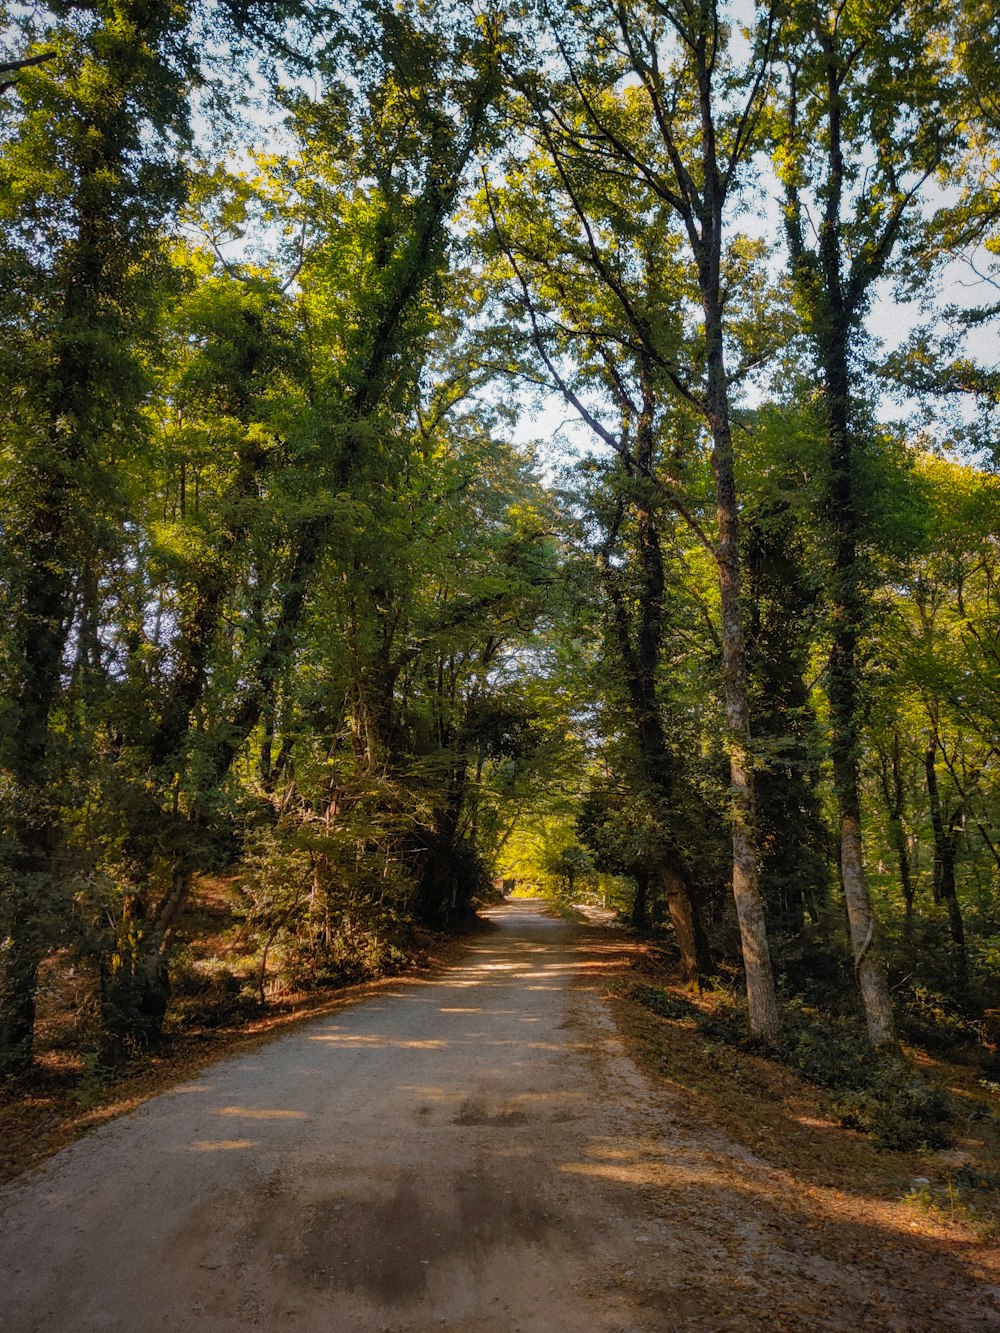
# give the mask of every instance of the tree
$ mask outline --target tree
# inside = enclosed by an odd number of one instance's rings
[[[448,265],[448,224],[468,166],[488,130],[495,82],[494,35],[446,34],[441,21],[423,22],[377,8],[359,13],[339,48],[326,52],[328,84],[319,102],[294,97],[290,124],[302,143],[302,156],[284,163],[259,186],[224,179],[220,219],[238,232],[255,220],[254,190],[277,197],[280,221],[304,227],[291,302],[298,325],[299,415],[287,414],[278,433],[267,419],[274,346],[267,341],[263,308],[255,311],[254,290],[281,306],[274,278],[220,261],[247,294],[236,297],[238,337],[223,323],[216,327],[209,359],[218,374],[228,358],[230,404],[215,402],[238,427],[235,465],[224,481],[216,512],[215,554],[189,562],[172,651],[176,664],[155,734],[144,743],[162,823],[172,828],[164,889],[141,930],[130,930],[118,1001],[118,1050],[156,1035],[166,1002],[169,940],[203,852],[189,830],[212,827],[226,781],[260,726],[269,727],[278,692],[294,671],[333,554],[353,547],[353,526],[366,518],[367,495],[391,484],[434,324],[430,299]],[[337,62],[350,49],[365,72],[359,86],[348,90]],[[250,521],[265,496],[267,536]],[[277,453],[285,455],[286,469],[272,468]],[[226,609],[239,627],[232,634]]]
[[[184,11],[174,3],[98,4],[92,20],[75,13],[29,19],[27,35],[45,48],[46,59],[23,68],[15,84],[16,108],[5,126],[0,197],[4,233],[2,265],[5,400],[21,404],[7,436],[6,480],[16,504],[7,521],[8,549],[3,592],[10,632],[5,661],[7,707],[3,718],[2,761],[9,782],[4,820],[10,850],[4,906],[8,939],[0,985],[0,1061],[5,1069],[21,1070],[30,1062],[36,976],[45,941],[41,903],[52,894],[60,823],[53,799],[62,766],[53,720],[60,703],[63,658],[97,553],[109,540],[107,524],[115,508],[115,462],[135,449],[143,433],[137,411],[144,387],[137,353],[153,307],[151,297],[161,265],[160,225],[180,198],[181,182],[170,137],[186,135]]]
[[[771,57],[774,19],[767,14],[753,35],[747,68],[737,69],[718,4],[708,1],[696,6],[640,3],[578,6],[555,12],[551,34],[565,74],[557,84],[524,79],[535,132],[552,166],[550,190],[560,191],[562,211],[595,280],[602,285],[637,359],[658,374],[701,417],[710,437],[715,493],[715,537],[707,539],[719,577],[722,663],[732,795],[733,888],[742,938],[752,1032],[772,1038],[780,1027],[759,883],[743,621],[740,599],[739,525],[730,403],[732,376],[727,366],[724,227],[738,188],[738,176],[752,150]],[[694,366],[682,369],[675,339],[664,345],[657,311],[632,287],[634,268],[624,272],[615,250],[618,235],[635,236],[635,218],[649,219],[648,234],[662,235],[671,216],[686,247],[688,270],[681,282],[700,307],[701,328],[690,350]],[[537,315],[532,313],[536,344],[550,376],[591,425],[602,429],[580,394],[573,392],[544,343]],[[629,227],[608,233],[594,197],[622,198],[622,182],[634,209]],[[508,254],[529,306],[532,297],[521,265],[533,255],[523,247]],[[621,452],[624,443],[605,429],[604,441]],[[639,234],[635,244],[648,262],[651,248]],[[632,413],[640,421],[639,394]],[[648,375],[638,375],[644,394]],[[678,250],[671,236],[671,259]]]
[[[989,871],[1000,865],[995,837],[996,797],[992,776],[996,707],[995,540],[991,531],[996,479],[961,464],[915,451],[911,484],[916,497],[913,548],[893,572],[891,591],[881,594],[888,613],[877,637],[872,678],[875,705],[867,722],[876,752],[877,775],[889,816],[888,837],[896,856],[904,902],[904,966],[952,993],[963,1007],[974,1001],[966,913],[982,911],[979,862]],[[910,846],[919,853],[921,841],[928,842],[932,907],[943,909],[950,941],[943,949],[925,931],[920,950],[916,927],[928,914],[917,899],[922,877],[913,867]]]
[[[764,403],[753,415],[743,464],[743,543],[747,599],[747,636],[753,734],[759,764],[757,786],[763,890],[774,931],[782,936],[780,947],[801,939],[807,913],[817,925],[829,889],[829,835],[821,810],[820,781],[821,735],[808,680],[821,626],[821,585],[816,535],[818,488],[814,472],[818,447],[815,417],[803,395],[795,388],[782,403]]]
[[[941,163],[947,131],[941,100],[947,96],[948,73],[931,40],[938,9],[920,4],[869,6],[847,3],[830,10],[810,2],[793,7],[782,35],[783,77],[774,112],[775,161],[785,193],[785,222],[793,283],[821,379],[828,448],[828,507],[831,547],[828,594],[832,639],[828,676],[834,776],[840,823],[840,864],[858,981],[873,1046],[892,1046],[896,1040],[891,1002],[863,862],[859,722],[864,680],[858,645],[865,614],[865,567],[858,498],[858,453],[869,424],[859,406],[859,356],[865,318],[878,285],[916,218],[919,193]]]
[[[485,20],[448,28],[444,16],[411,19],[376,5],[360,10],[321,51],[329,90],[319,104],[292,96],[293,120],[311,158],[283,168],[302,185],[284,208],[284,221],[300,222],[307,203],[313,230],[301,233],[300,290],[242,258],[197,275],[188,347],[165,336],[174,364],[158,384],[165,460],[173,453],[174,476],[144,473],[135,446],[149,431],[140,407],[163,363],[152,352],[167,249],[160,231],[185,193],[177,146],[186,133],[192,28],[208,11],[195,6],[107,4],[45,32],[61,56],[18,75],[18,113],[6,152],[8,354],[3,369],[15,400],[31,387],[10,466],[19,503],[6,587],[14,629],[4,764],[12,779],[12,891],[5,895],[8,928],[0,1044],[22,1068],[30,1058],[34,980],[42,948],[43,879],[69,884],[53,867],[61,820],[55,735],[68,653],[79,639],[104,702],[88,718],[102,753],[106,842],[83,860],[120,881],[106,995],[112,1054],[155,1035],[165,1007],[167,944],[193,873],[218,828],[222,786],[291,669],[316,582],[353,488],[382,481],[391,463],[374,441],[411,407],[433,318],[428,296],[447,265],[449,221],[469,163],[487,134],[496,79],[496,30]],[[294,4],[269,9],[240,3],[219,11],[240,41],[255,33],[279,45]],[[219,211],[222,229],[261,219],[242,184]],[[97,631],[103,596],[112,590],[122,617]],[[347,86],[338,65],[349,48],[364,76]],[[278,383],[295,356],[299,394]],[[211,466],[198,460],[206,433],[215,435]],[[155,499],[142,489],[150,482],[167,488]],[[169,522],[155,511],[160,500],[173,510]],[[40,193],[37,169],[51,166]],[[235,178],[220,170],[223,193]]]

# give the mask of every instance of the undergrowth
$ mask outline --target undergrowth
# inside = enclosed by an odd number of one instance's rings
[[[900,1014],[900,1030],[904,1039],[930,1052],[949,1054],[961,1049],[978,1049],[981,1053],[985,1046],[985,1026],[981,1019],[972,1018],[944,995],[920,985],[911,985],[903,990]]]
[[[779,1060],[807,1081],[827,1091],[829,1108],[843,1126],[869,1134],[880,1148],[898,1151],[921,1147],[940,1148],[948,1146],[947,1122],[951,1111],[946,1091],[914,1068],[901,1054],[873,1054],[858,1019],[819,1013],[794,1000],[786,1007],[781,1037],[775,1046],[765,1046],[747,1036],[746,1006],[726,992],[715,992],[708,1010],[667,989],[644,982],[634,982],[630,990],[631,998],[665,1019],[694,1021],[706,1039]]]
[[[1000,1178],[996,1174],[980,1172],[966,1163],[947,1173],[942,1183],[933,1183],[927,1178],[915,1179],[905,1197],[905,1202],[917,1210],[953,1222],[960,1221],[971,1227],[983,1240],[1000,1234]]]

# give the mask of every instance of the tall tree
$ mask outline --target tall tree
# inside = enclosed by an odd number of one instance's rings
[[[37,966],[44,946],[41,901],[50,896],[59,834],[54,798],[59,776],[58,745],[52,723],[60,699],[63,653],[74,625],[75,603],[96,551],[109,537],[102,518],[114,504],[114,461],[134,448],[142,433],[136,410],[144,388],[136,354],[160,262],[159,225],[180,198],[181,182],[171,138],[187,133],[185,8],[173,3],[98,3],[83,13],[70,6],[24,20],[37,51],[55,56],[20,71],[0,162],[0,212],[4,226],[3,255],[4,399],[22,404],[6,435],[5,471],[16,504],[7,526],[9,544],[4,592],[9,626],[2,761],[10,782],[4,818],[9,845],[9,884],[3,905],[8,940],[0,983],[0,1063],[18,1070],[30,1061]]]
[[[709,541],[719,579],[723,679],[732,798],[733,889],[742,940],[751,1028],[756,1035],[774,1037],[780,1025],[760,889],[743,618],[740,597],[739,523],[731,409],[732,374],[727,364],[726,228],[738,194],[740,174],[754,149],[772,55],[774,16],[766,11],[751,35],[749,60],[739,66],[719,0],[677,4],[637,2],[561,6],[553,12],[550,31],[565,74],[557,82],[525,81],[536,133],[551,160],[569,224],[580,234],[594,278],[606,288],[628,328],[631,341],[683,399],[700,413],[710,438],[715,491],[715,536]],[[671,216],[686,246],[690,288],[700,308],[700,327],[691,365],[680,368],[676,346],[663,347],[656,315],[623,281],[612,234],[604,244],[603,221],[580,184],[581,175],[601,179],[603,189],[620,192],[620,180],[629,182],[636,218],[650,218],[655,229]]]
[[[278,222],[299,235],[300,255],[291,279],[282,284],[297,325],[297,417],[286,409],[278,431],[270,420],[282,293],[249,265],[222,263],[238,334],[222,319],[213,333],[217,409],[236,427],[236,456],[215,507],[214,549],[187,560],[176,619],[171,682],[159,701],[160,721],[144,746],[161,819],[174,826],[164,886],[140,930],[130,929],[116,988],[121,1049],[156,1030],[166,1004],[168,943],[199,862],[199,844],[189,830],[210,825],[226,780],[260,725],[269,726],[278,691],[293,672],[323,584],[338,550],[350,550],[368,492],[394,488],[436,318],[431,300],[448,268],[450,221],[469,165],[487,138],[496,86],[496,32],[487,24],[448,29],[444,15],[410,17],[377,5],[357,12],[337,44],[323,53],[325,88],[320,100],[293,97],[289,129],[303,145],[301,155],[283,160],[260,187],[224,180],[222,215],[243,235],[258,215],[248,204],[255,191],[278,196]],[[355,697],[373,719],[385,708],[369,688]],[[352,83],[342,73],[349,52],[362,76]],[[145,833],[150,854],[164,844]],[[191,518],[180,544],[191,546]],[[264,541],[256,513],[271,530]]]
[[[820,374],[828,444],[828,510],[832,549],[828,591],[832,638],[828,677],[834,777],[840,824],[840,864],[858,982],[873,1046],[892,1046],[896,1039],[891,1000],[863,863],[859,727],[865,680],[858,647],[865,615],[865,562],[858,493],[858,456],[870,426],[859,406],[860,360],[866,318],[877,289],[917,218],[920,193],[940,164],[947,132],[941,101],[947,97],[948,72],[934,40],[939,8],[923,3],[864,5],[850,0],[831,9],[808,1],[793,6],[783,30],[783,78],[775,107],[776,163],[785,193],[785,222],[793,281]]]

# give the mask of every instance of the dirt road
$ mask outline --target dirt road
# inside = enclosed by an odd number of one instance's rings
[[[11,1333],[251,1329],[386,1333],[664,1333],[668,1330],[840,1329],[871,1302],[862,1277],[803,1252],[766,1251],[754,1202],[754,1181],[766,1168],[707,1132],[695,1140],[672,1129],[669,1105],[650,1090],[618,1042],[599,991],[569,984],[589,967],[599,979],[600,953],[578,951],[575,929],[545,916],[539,904],[519,902],[492,912],[499,930],[474,942],[460,962],[435,978],[404,982],[202,1075],[88,1137],[0,1195],[0,1328]],[[924,1323],[868,1323],[870,1328],[997,1328],[995,1293],[972,1283],[943,1297]],[[810,1296],[800,1316],[775,1313],[775,1283],[787,1295],[801,1286]],[[690,1187],[701,1182],[704,1206],[690,1207]],[[719,1162],[737,1186],[718,1189]]]

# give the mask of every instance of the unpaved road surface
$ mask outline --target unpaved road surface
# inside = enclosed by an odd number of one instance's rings
[[[518,903],[491,912],[499,930],[474,942],[459,963],[433,979],[408,980],[208,1072],[88,1136],[0,1195],[0,1326],[6,1333],[250,1329],[386,1333],[666,1333],[670,1330],[1000,1329],[995,1290],[956,1266],[954,1289],[930,1291],[904,1310],[877,1270],[858,1269],[857,1251],[878,1249],[878,1222],[856,1228],[844,1266],[811,1247],[804,1221],[800,1243],[769,1241],[767,1227],[783,1185],[765,1165],[712,1133],[677,1129],[662,1091],[654,1093],[624,1054],[600,995],[600,953],[582,949],[575,929],[545,916],[538,904]]]

